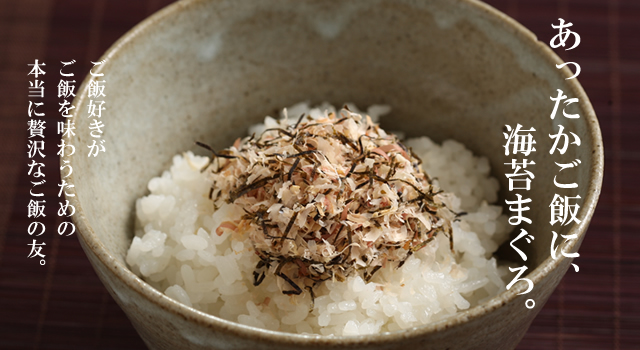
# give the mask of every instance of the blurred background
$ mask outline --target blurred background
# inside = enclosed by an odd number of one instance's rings
[[[78,89],[93,62],[123,34],[149,15],[172,2],[167,0],[0,0],[0,215],[0,349],[145,349],[144,345],[124,314],[111,298],[93,271],[75,236],[60,236],[55,232],[61,220],[57,213],[59,175],[57,122],[62,119],[58,110],[57,86],[61,61],[77,61],[63,70],[73,74]],[[605,174],[600,201],[575,263],[579,265],[580,272],[569,271],[531,326],[518,349],[640,349],[640,186],[640,141],[640,0],[487,0],[489,4],[520,22],[546,44],[558,32],[550,26],[561,18],[573,23],[582,40],[579,46],[571,51],[555,50],[564,60],[578,62],[582,69],[579,80],[590,98],[599,119],[605,146]],[[27,175],[27,134],[28,82],[34,78],[27,75],[35,59],[46,64],[44,105],[37,111],[45,113],[45,165],[46,183],[36,188],[47,202],[44,219],[48,231],[40,237],[45,243],[46,265],[41,266],[37,258],[29,259],[29,242],[27,209],[33,178]]]

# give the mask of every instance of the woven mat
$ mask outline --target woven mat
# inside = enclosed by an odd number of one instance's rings
[[[167,0],[128,1],[122,0],[1,0],[0,5],[0,108],[1,112],[0,149],[0,233],[0,349],[144,349],[144,345],[124,314],[107,293],[90,266],[75,237],[60,236],[54,232],[60,222],[56,213],[59,177],[56,141],[57,99],[56,89],[58,73],[53,64],[62,61],[77,60],[69,71],[74,73],[78,86],[93,62],[118,38],[142,19],[171,2]],[[490,4],[521,22],[543,41],[548,42],[557,32],[550,27],[560,17],[572,22],[582,37],[581,45],[564,58],[579,62],[582,68],[580,79],[598,115],[605,143],[606,171],[600,202],[580,251],[579,274],[570,270],[533,323],[518,349],[640,349],[640,237],[636,233],[640,225],[640,185],[634,181],[640,173],[640,143],[637,136],[640,132],[640,1],[630,0],[489,0]],[[27,209],[32,178],[27,175],[27,65],[37,58],[51,65],[51,74],[44,77],[46,89],[43,111],[47,119],[45,158],[46,184],[39,186],[47,203],[44,221],[48,231],[42,237],[46,245],[46,265],[40,266],[36,259],[28,259]]]

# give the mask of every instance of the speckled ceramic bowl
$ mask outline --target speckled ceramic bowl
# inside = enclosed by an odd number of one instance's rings
[[[552,232],[579,235],[563,249],[576,252],[582,240],[600,193],[603,165],[602,141],[597,120],[588,98],[576,79],[564,80],[572,74],[554,66],[561,61],[549,48],[521,25],[487,5],[470,0],[382,0],[332,1],[263,0],[259,1],[189,0],[173,4],[136,26],[103,55],[107,62],[94,72],[104,73],[106,101],[103,116],[105,153],[89,158],[88,90],[89,76],[74,101],[76,134],[70,142],[76,146],[75,154],[62,160],[71,162],[73,173],[66,181],[75,184],[75,197],[68,198],[77,210],[74,219],[82,246],[101,280],[151,349],[287,349],[310,348],[392,349],[510,349],[515,347],[570,265],[570,259],[549,257]],[[524,281],[487,302],[439,322],[405,331],[368,336],[340,337],[317,337],[260,330],[204,314],[168,298],[131,273],[124,260],[133,235],[135,199],[147,193],[146,182],[169,167],[172,155],[193,148],[194,140],[208,140],[220,150],[269,113],[302,100],[340,104],[349,100],[362,107],[379,102],[392,105],[394,114],[385,123],[406,132],[408,136],[427,135],[438,141],[453,137],[490,160],[494,175],[502,182],[502,198],[514,198],[506,189],[504,140],[503,125],[535,127],[536,151],[527,159],[535,161],[529,217],[534,223],[525,227],[536,238],[531,244],[519,243],[528,256],[528,277],[536,285],[528,295],[520,295],[527,287]],[[580,224],[550,227],[549,206],[554,193],[581,197]],[[570,146],[564,155],[548,155],[552,144],[548,135],[556,132],[559,124],[581,137],[581,146]],[[549,118],[557,88],[581,101],[568,106],[568,112],[581,114],[579,119]],[[553,162],[570,162],[577,158],[583,162],[576,168],[563,171],[563,176],[579,184],[578,189],[558,191],[552,182],[559,169]],[[508,244],[499,251],[502,257],[523,264]],[[536,300],[533,310],[525,308],[525,299]]]

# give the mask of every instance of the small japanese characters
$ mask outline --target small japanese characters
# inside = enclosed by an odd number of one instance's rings
[[[66,73],[62,71],[68,66],[75,64],[75,60],[67,62],[61,62],[62,66],[60,73],[61,77],[58,86],[58,98],[63,100],[59,104],[59,111],[64,121],[59,121],[57,131],[61,138],[57,155],[63,157],[66,155],[73,155],[75,152],[75,146],[70,143],[71,138],[75,133],[75,123],[72,122],[69,112],[76,108],[68,100],[75,97],[75,80],[71,80],[75,73]],[[73,170],[68,160],[63,160],[60,167],[61,173],[61,181],[58,185],[59,189],[58,193],[59,203],[59,207],[57,211],[57,215],[66,219],[70,218],[75,212],[74,206],[69,203],[68,199],[64,198],[63,194],[67,197],[75,197],[75,194],[68,191],[75,186],[67,181]],[[75,232],[75,225],[67,220],[60,223],[57,230],[59,235],[71,236]]]
[[[94,73],[92,68],[90,71],[90,76],[98,78],[90,80],[88,88],[88,93],[89,103],[87,104],[89,117],[91,121],[89,128],[91,139],[91,143],[86,146],[89,148],[88,157],[96,157],[100,153],[106,151],[105,145],[105,141],[102,137],[103,133],[104,124],[101,119],[102,117],[102,112],[106,109],[105,102],[102,98],[107,96],[104,94],[106,80],[103,78],[105,73]],[[105,60],[97,62],[91,62],[95,67],[103,64],[107,61]]]
[[[30,79],[28,89],[29,105],[27,110],[28,114],[28,139],[27,143],[28,151],[28,176],[30,176],[32,187],[30,191],[30,198],[27,207],[28,211],[27,216],[31,221],[27,229],[28,233],[31,237],[32,242],[27,245],[31,248],[27,258],[39,258],[40,265],[46,265],[46,255],[43,250],[46,243],[39,238],[45,233],[46,229],[45,225],[42,221],[45,216],[45,203],[44,194],[39,187],[46,183],[44,169],[44,165],[43,161],[45,157],[44,150],[45,145],[44,132],[46,121],[41,119],[45,114],[42,107],[44,104],[44,82],[41,77],[46,74],[43,68],[46,64],[35,59],[34,63],[27,65],[32,67],[28,74]]]
[[[36,59],[33,64],[28,64],[31,68],[27,75],[32,76],[33,80],[29,81],[28,130],[29,134],[27,143],[29,160],[28,167],[28,174],[31,178],[32,188],[30,192],[31,197],[27,206],[30,223],[26,231],[31,236],[30,251],[27,258],[40,258],[40,265],[46,265],[46,255],[44,250],[46,243],[39,238],[46,232],[46,226],[42,218],[46,217],[45,210],[45,195],[38,187],[45,184],[44,159],[45,136],[44,131],[46,125],[44,109],[44,82],[42,78],[46,73],[44,69],[46,64]],[[76,229],[70,219],[75,213],[75,208],[67,198],[76,196],[72,190],[74,186],[70,181],[70,177],[73,171],[70,161],[64,158],[75,154],[77,147],[70,142],[75,134],[76,128],[72,118],[72,111],[76,108],[71,101],[76,95],[76,82],[74,75],[70,70],[76,61],[72,60],[67,62],[61,60],[60,79],[57,85],[58,110],[63,120],[57,122],[57,133],[60,137],[57,155],[62,158],[60,167],[61,177],[59,185],[57,215],[63,219],[56,229],[59,235],[69,236],[74,234]],[[88,93],[90,100],[88,106],[88,116],[91,120],[89,131],[91,143],[85,146],[89,148],[88,157],[95,157],[106,150],[102,137],[104,125],[101,119],[105,101],[99,99],[106,96],[104,92],[106,80],[98,78],[89,82]],[[90,69],[91,77],[103,77],[104,73],[95,73]],[[92,62],[94,69],[106,61]]]

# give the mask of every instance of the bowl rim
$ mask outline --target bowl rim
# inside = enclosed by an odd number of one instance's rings
[[[387,344],[403,339],[427,335],[471,321],[514,301],[526,288],[526,283],[522,281],[485,302],[438,321],[425,325],[407,329],[370,335],[342,336],[305,335],[280,331],[274,331],[248,326],[200,311],[182,304],[168,297],[148,284],[111,255],[88,222],[82,208],[81,201],[73,187],[65,198],[76,208],[76,213],[71,217],[78,229],[78,238],[84,243],[83,248],[89,249],[112,274],[116,276],[129,288],[143,298],[163,309],[206,328],[249,339],[276,344],[285,342],[289,345],[318,345],[333,346],[338,345]],[[578,239],[563,243],[563,250],[572,251],[583,239],[595,209],[602,186],[604,163],[604,154],[601,132],[595,112],[587,95],[577,79],[564,80],[571,89],[571,94],[578,98],[582,118],[584,118],[589,136],[593,144],[589,184],[582,208],[583,219],[579,224],[573,223],[569,230],[569,234],[576,234]],[[533,33],[515,20],[493,7],[478,0],[457,0],[453,6],[468,6],[497,24],[517,38],[520,43],[537,50],[548,63],[558,65],[564,63],[544,42],[539,41]],[[181,0],[167,6],[136,25],[116,41],[98,60],[108,60],[93,70],[94,73],[102,73],[109,65],[109,61],[116,56],[138,37],[150,31],[160,22],[206,0]],[[567,259],[562,255],[555,259],[550,256],[526,276],[536,285]],[[98,78],[87,74],[73,102],[73,106],[82,106],[86,98],[89,82]],[[60,158],[60,165],[73,164],[73,155],[67,154]],[[574,75],[566,66],[557,72],[566,79]],[[72,112],[71,122],[75,123],[80,114],[79,107]],[[532,312],[538,312],[542,305],[536,305]],[[73,173],[69,177],[70,183],[75,183]]]

